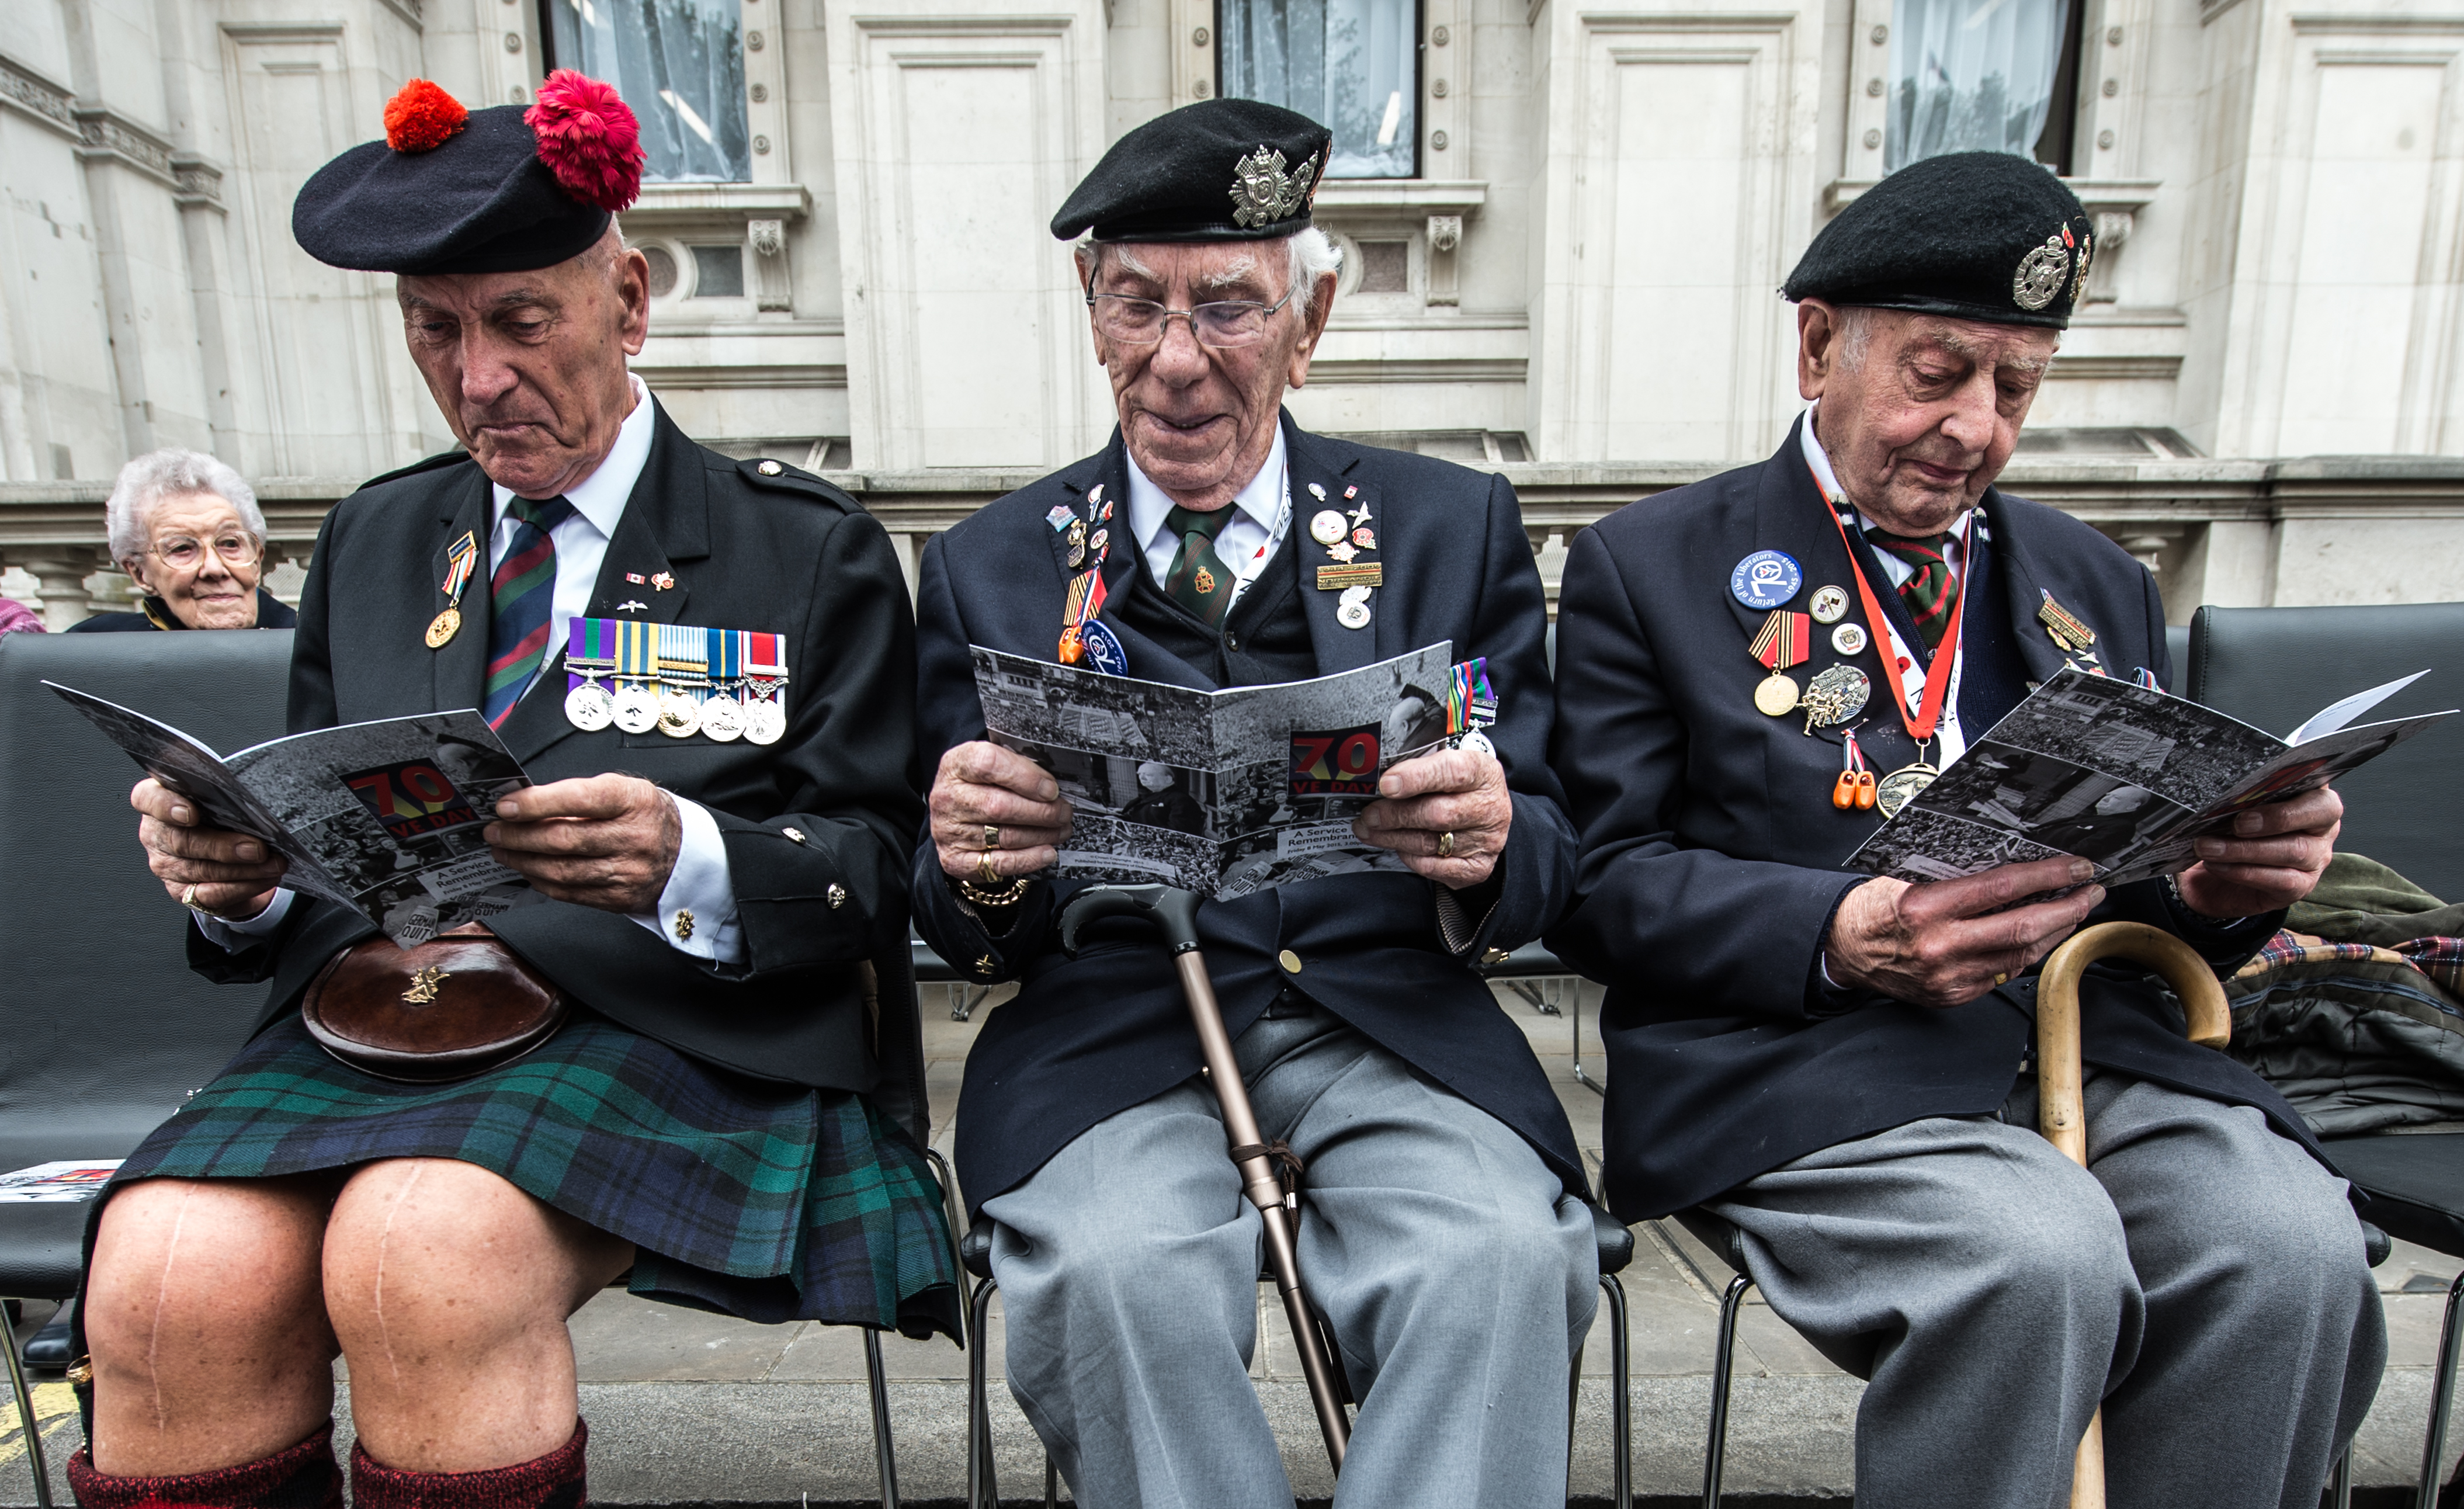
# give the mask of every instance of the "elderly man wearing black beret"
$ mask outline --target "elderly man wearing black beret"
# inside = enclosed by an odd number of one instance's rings
[[[1076,247],[1094,346],[1115,394],[1120,427],[1106,450],[994,503],[927,545],[918,575],[921,743],[939,766],[913,880],[922,934],[979,980],[1022,980],[970,1053],[958,1118],[958,1165],[968,1199],[993,1221],[1011,1386],[1083,1504],[1289,1509],[1293,1497],[1246,1369],[1256,1343],[1262,1222],[1242,1192],[1170,959],[1155,942],[1124,935],[1065,957],[1052,924],[1077,882],[1047,877],[1071,821],[1050,774],[986,741],[970,644],[1201,689],[1301,680],[1449,640],[1458,658],[1484,655],[1502,708],[1489,751],[1445,750],[1391,768],[1361,830],[1410,868],[1340,874],[1201,908],[1198,928],[1264,1131],[1305,1162],[1301,1267],[1361,1408],[1335,1502],[1526,1507],[1563,1501],[1568,1361],[1596,1299],[1595,1243],[1571,1127],[1528,1044],[1472,967],[1483,950],[1532,939],[1563,903],[1573,846],[1544,755],[1551,718],[1542,589],[1513,492],[1503,482],[1443,462],[1310,435],[1280,411],[1283,391],[1303,382],[1334,297],[1336,255],[1309,209],[1331,142],[1324,127],[1274,105],[1219,100],[1166,114],[1121,139],[1052,222]]]
[[[2307,1506],[2372,1399],[2385,1357],[2385,1323],[2346,1191],[2294,1112],[2255,1076],[2185,1038],[2179,1010],[2147,976],[2099,973],[2082,992],[2091,1134],[2084,1171],[2037,1136],[2029,1048],[2037,962],[2083,921],[2126,918],[2165,929],[2227,972],[2260,946],[2327,861],[2342,806],[2327,790],[2246,811],[2178,877],[2102,890],[2088,861],[2060,858],[1915,886],[1841,868],[1884,813],[1833,795],[1859,754],[1890,808],[2064,665],[2167,680],[2163,608],[2151,576],[2101,533],[1994,488],[2094,263],[2092,222],[2057,179],[2017,156],[1976,152],[1925,161],[1883,180],[1821,233],[1783,290],[1798,306],[1800,388],[1811,407],[1771,459],[1626,508],[1577,539],[1560,598],[1558,767],[1583,839],[1577,902],[1549,941],[1609,988],[1606,1190],[1617,1214],[1636,1220],[1703,1204],[1742,1230],[1751,1273],[1777,1311],[1842,1366],[1870,1380],[1859,1411],[1856,1497],[1860,1509],[2042,1509],[2066,1498],[2076,1448],[2101,1400],[2110,1502],[2148,1508]]]
[[[294,211],[302,248],[329,265],[394,273],[408,351],[463,450],[374,480],[335,507],[320,532],[302,599],[289,699],[294,730],[475,707],[537,784],[501,798],[484,839],[540,899],[495,915],[423,977],[359,912],[283,888],[283,861],[150,779],[133,793],[155,875],[192,913],[190,958],[215,980],[272,983],[253,1041],[127,1160],[99,1209],[80,1322],[92,1349],[94,1433],[70,1474],[84,1505],[339,1506],[342,1488],[331,1443],[335,1355],[350,1366],[353,1500],[363,1509],[571,1509],[587,1498],[568,1314],[628,1269],[632,1291],[750,1318],[956,1330],[948,1230],[926,1158],[874,1105],[873,1006],[866,961],[905,944],[907,854],[922,808],[913,774],[913,619],[886,534],[845,494],[774,461],[737,462],[686,439],[626,365],[648,334],[648,268],[611,218],[632,199],[641,162],[632,114],[606,85],[560,71],[529,108],[470,110],[416,79],[386,109],[387,141],[356,146],[312,176]],[[300,1005],[333,970],[487,1018],[552,991],[572,1012],[545,1042],[496,1065],[346,1061],[305,1029]]]

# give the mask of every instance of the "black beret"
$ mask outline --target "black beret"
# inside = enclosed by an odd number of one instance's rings
[[[1311,202],[1327,163],[1332,133],[1306,116],[1265,102],[1218,98],[1168,112],[1129,132],[1113,144],[1069,196],[1051,223],[1052,234],[1067,241],[1090,231],[1095,240],[1173,242],[1263,239],[1287,236],[1309,226]]]
[[[2068,187],[2035,162],[2004,152],[1973,151],[1928,158],[1897,170],[1847,206],[1816,235],[1780,291],[1792,301],[1816,297],[1838,305],[1892,308],[1997,323],[2064,328],[2084,293],[2092,253],[2090,218]]]
[[[387,106],[388,140],[355,145],[316,171],[294,204],[293,235],[312,256],[337,267],[419,276],[525,271],[555,265],[581,254],[605,234],[613,209],[629,203],[638,189],[640,152],[634,117],[606,85],[561,71],[539,88],[538,104],[465,110],[434,84],[413,79]]]

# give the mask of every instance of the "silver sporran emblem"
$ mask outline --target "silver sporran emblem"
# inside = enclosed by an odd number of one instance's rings
[[[2070,270],[2070,255],[2057,233],[2028,253],[2018,265],[2013,278],[2013,297],[2019,307],[2032,312],[2044,309],[2059,293]]]
[[[1309,202],[1310,187],[1317,166],[1314,156],[1293,172],[1286,172],[1286,160],[1280,151],[1261,145],[1254,153],[1236,164],[1234,184],[1229,191],[1235,207],[1234,223],[1246,230],[1291,217]]]

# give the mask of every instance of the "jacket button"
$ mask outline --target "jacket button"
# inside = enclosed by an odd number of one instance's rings
[[[989,954],[979,955],[973,967],[979,973],[988,974],[992,973],[996,967],[995,960]]]
[[[1237,633],[1227,629],[1223,636],[1226,649],[1235,652],[1239,651],[1240,645]]]
[[[825,893],[828,906],[832,909],[838,909],[843,906],[847,898],[847,890],[839,883],[831,883]]]
[[[766,459],[759,462],[756,468],[759,475],[766,477],[776,477],[782,474],[783,466],[779,461]]]
[[[1283,969],[1289,974],[1297,975],[1303,968],[1302,961],[1296,953],[1288,949],[1283,949],[1278,954],[1278,962]]]
[[[794,827],[783,827],[781,831],[782,835],[792,841],[802,844],[806,842],[806,835],[800,830]]]

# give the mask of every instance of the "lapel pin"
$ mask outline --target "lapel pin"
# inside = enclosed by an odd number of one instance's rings
[[[1372,521],[1371,510],[1367,503],[1361,502],[1352,510],[1350,517],[1352,523],[1357,526],[1368,526]]]
[[[627,600],[617,605],[617,611],[645,611],[649,609],[647,604],[637,600]]]
[[[1045,515],[1048,525],[1056,532],[1066,529],[1075,516],[1071,508],[1065,504],[1055,504]]]
[[[1323,544],[1331,545],[1340,541],[1346,532],[1344,516],[1335,510],[1328,509],[1317,513],[1310,519],[1309,531],[1312,539]]]
[[[656,590],[663,591],[673,588],[676,585],[675,580],[671,573],[662,571],[651,576],[651,584]]]
[[[1315,499],[1321,502],[1325,501],[1327,497],[1326,491],[1323,486],[1315,482],[1310,482],[1306,485],[1309,492]]]
[[[626,572],[625,579],[628,584],[637,585],[643,585],[647,583],[648,579],[644,574],[636,572]]]

